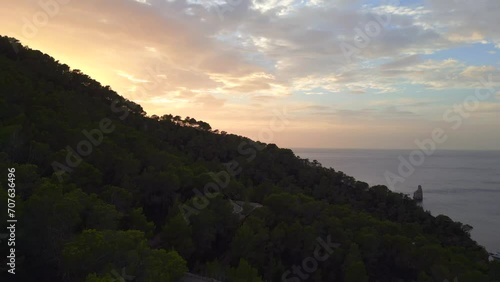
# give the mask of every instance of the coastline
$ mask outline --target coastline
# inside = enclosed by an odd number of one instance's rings
[[[393,192],[398,192],[412,196],[417,189],[418,185],[422,185],[424,196],[422,206],[424,210],[429,210],[433,216],[445,215],[456,221],[473,226],[470,236],[489,252],[500,252],[500,242],[497,238],[500,231],[500,209],[498,205],[500,198],[500,151],[458,150],[438,150],[402,184],[396,186]],[[372,186],[377,185],[387,185],[384,176],[384,172],[397,166],[398,156],[409,152],[404,150],[341,149],[292,148],[293,152],[300,157],[318,161],[325,167],[332,167]]]

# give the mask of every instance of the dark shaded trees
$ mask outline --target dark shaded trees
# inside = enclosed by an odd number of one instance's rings
[[[333,169],[323,168],[318,162],[297,158],[292,151],[213,129],[209,124],[191,117],[184,118],[170,114],[148,117],[142,108],[84,74],[58,62],[49,56],[17,44],[18,52],[12,52],[11,39],[0,36],[0,171],[14,166],[18,172],[17,206],[19,218],[19,268],[26,269],[20,276],[21,281],[111,281],[123,268],[138,281],[175,281],[188,270],[228,281],[279,281],[286,270],[302,265],[304,259],[314,255],[319,238],[336,242],[309,278],[315,281],[451,281],[456,277],[461,281],[499,281],[499,262],[488,263],[487,253],[469,237],[470,226],[455,222],[445,216],[433,217],[405,195],[392,192],[384,186],[369,186]],[[76,150],[87,133],[97,128],[103,119],[109,120],[114,130],[105,134],[75,166],[68,163],[68,146]],[[247,201],[244,217],[235,213],[230,200]],[[0,177],[0,201],[5,202],[6,182]],[[186,219],[180,208],[188,205],[194,212]],[[228,174],[227,186],[213,176]],[[70,169],[62,171],[53,170],[56,161]],[[247,213],[252,202],[264,205]],[[210,193],[205,190],[208,183],[216,183],[218,188],[212,185]],[[6,217],[1,210],[0,219]]]

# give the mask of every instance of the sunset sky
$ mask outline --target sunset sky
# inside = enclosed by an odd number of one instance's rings
[[[448,137],[447,141],[439,145],[440,149],[500,149],[500,6],[500,0],[369,1],[343,0],[226,0],[72,0],[3,1],[0,11],[0,34],[15,37],[30,48],[38,49],[110,86],[121,95],[142,105],[148,114],[189,116],[208,122],[215,128],[286,147],[416,149],[415,140],[431,138],[434,128],[442,128]]]

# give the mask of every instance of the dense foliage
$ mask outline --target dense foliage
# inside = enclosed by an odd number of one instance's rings
[[[292,151],[212,129],[208,123],[172,115],[148,116],[139,105],[120,96],[110,88],[40,52],[22,46],[12,38],[0,37],[0,170],[0,201],[3,207],[7,200],[7,168],[16,169],[17,206],[16,277],[20,281],[94,281],[115,281],[116,275],[125,271],[130,281],[178,281],[187,271],[225,281],[451,281],[500,281],[499,262],[489,262],[487,252],[469,237],[470,226],[455,222],[443,215],[433,217],[405,195],[391,192],[384,186],[371,187],[335,170],[295,156]],[[10,274],[5,274],[7,245],[0,245],[2,280],[8,279]],[[0,210],[0,227],[5,231],[6,211]],[[235,201],[243,202],[243,213],[235,213]]]

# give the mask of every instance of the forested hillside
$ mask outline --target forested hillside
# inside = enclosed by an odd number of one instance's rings
[[[0,228],[5,231],[7,226],[7,203],[12,182],[7,181],[8,168],[15,168],[16,210],[16,281],[54,281],[89,282],[118,281],[115,275],[126,273],[125,281],[178,281],[187,271],[223,281],[384,281],[500,281],[500,263],[488,261],[488,253],[469,237],[469,228],[443,215],[433,217],[405,195],[391,192],[384,186],[371,187],[331,168],[324,168],[316,162],[297,158],[292,151],[212,129],[209,124],[191,117],[182,118],[168,113],[160,117],[147,115],[139,105],[120,96],[110,88],[38,51],[24,47],[10,38],[0,37],[0,203]],[[0,244],[0,281],[11,281],[13,274],[7,273],[9,248],[4,239]]]

